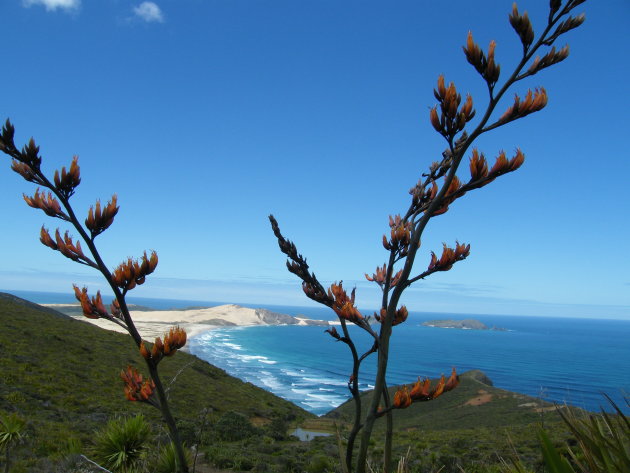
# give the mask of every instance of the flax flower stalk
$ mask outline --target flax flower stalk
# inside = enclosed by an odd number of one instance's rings
[[[392,410],[411,406],[415,402],[432,400],[457,386],[457,376],[454,370],[449,380],[442,379],[432,390],[428,381],[419,381],[410,388],[405,386],[396,391],[391,399],[386,380],[390,341],[393,327],[403,326],[408,314],[406,306],[400,304],[401,297],[409,286],[435,273],[448,271],[470,255],[470,245],[457,242],[453,248],[444,244],[441,255],[431,253],[428,266],[422,272],[414,273],[414,264],[421,245],[421,238],[431,218],[447,214],[453,204],[467,193],[485,186],[501,176],[516,171],[524,162],[524,153],[518,148],[511,159],[501,150],[491,167],[482,152],[473,147],[469,162],[470,180],[459,179],[457,172],[469,149],[482,134],[542,110],[548,103],[547,91],[541,86],[522,94],[515,94],[511,104],[497,118],[497,108],[507,94],[519,81],[566,59],[570,50],[566,46],[559,50],[552,49],[541,57],[536,55],[542,47],[551,46],[558,37],[579,26],[584,20],[583,16],[572,17],[568,14],[584,0],[555,0],[551,3],[547,24],[537,37],[527,12],[521,13],[515,4],[508,19],[522,46],[521,58],[511,72],[502,70],[498,60],[497,42],[491,41],[486,52],[475,42],[472,32],[468,34],[463,50],[467,60],[487,85],[488,101],[483,107],[468,94],[464,99],[455,84],[440,74],[434,93],[437,104],[429,110],[429,124],[445,139],[447,147],[440,160],[434,161],[410,191],[411,203],[407,211],[389,218],[389,232],[382,236],[382,244],[390,257],[371,275],[365,275],[368,280],[377,284],[382,294],[380,310],[373,317],[380,323],[377,331],[372,328],[369,317],[365,317],[357,308],[357,295],[354,289],[349,296],[340,282],[332,285],[328,291],[321,284],[293,243],[284,238],[274,217],[269,217],[281,251],[288,257],[287,268],[302,280],[302,287],[307,297],[333,309],[339,318],[343,333],[327,330],[334,340],[343,342],[349,347],[353,361],[353,367],[348,386],[355,403],[355,421],[349,434],[344,462],[344,472],[366,473],[368,450],[376,418],[385,417],[387,422],[383,464],[384,473],[390,472],[393,428]],[[377,357],[377,369],[372,397],[364,417],[357,389],[361,362],[375,352]],[[374,344],[360,356],[345,325],[351,323],[368,332]],[[354,453],[355,439],[359,442],[358,453]]]
[[[62,233],[58,228],[53,235],[43,226],[40,232],[40,240],[42,244],[71,260],[98,270],[108,283],[115,297],[109,311],[104,305],[100,291],[93,297],[89,297],[87,288],[74,287],[75,295],[80,303],[85,316],[89,318],[104,318],[125,328],[144,357],[150,376],[145,379],[135,368],[129,367],[120,374],[125,384],[124,391],[128,400],[146,402],[160,409],[179,460],[179,473],[187,473],[188,469],[181,439],[158,372],[158,357],[145,356],[147,352],[141,337],[131,317],[125,298],[128,291],[145,282],[146,277],[155,270],[158,261],[156,252],[146,253],[138,260],[129,258],[111,272],[103,260],[95,244],[96,237],[111,226],[119,209],[116,195],[103,207],[98,200],[89,210],[83,227],[69,201],[81,181],[78,157],[74,157],[69,167],[55,172],[52,181],[42,172],[39,148],[32,139],[20,151],[14,144],[14,126],[7,120],[0,134],[0,150],[12,158],[12,169],[26,180],[40,186],[46,190],[37,189],[33,196],[24,196],[24,200],[31,207],[41,210],[47,215],[69,223],[79,233],[79,238],[72,237],[68,231]],[[171,356],[186,343],[186,334],[182,329],[174,328],[165,337],[159,357]]]

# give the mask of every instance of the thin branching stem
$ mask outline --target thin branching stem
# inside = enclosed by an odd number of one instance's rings
[[[454,250],[445,246],[441,259],[433,254],[428,269],[411,276],[422,236],[431,218],[446,212],[451,204],[467,192],[483,187],[499,176],[518,169],[525,157],[519,149],[516,156],[508,161],[502,151],[490,171],[484,156],[475,150],[471,159],[471,180],[463,185],[457,177],[457,172],[467,151],[480,135],[542,109],[548,103],[544,89],[529,92],[523,102],[517,95],[513,104],[495,123],[490,121],[499,104],[515,83],[565,59],[568,54],[568,47],[557,52],[553,49],[541,59],[534,59],[527,71],[523,70],[542,46],[551,46],[559,36],[581,24],[585,18],[580,16],[559,24],[559,20],[584,0],[569,0],[562,8],[559,2],[551,2],[547,24],[536,40],[531,23],[526,14],[520,15],[515,4],[509,20],[522,42],[522,56],[502,86],[497,88],[500,68],[494,61],[494,43],[488,48],[488,58],[470,36],[464,49],[467,59],[487,83],[488,101],[475,127],[469,133],[465,128],[475,115],[471,96],[460,106],[461,98],[452,83],[446,88],[443,76],[439,78],[435,95],[439,103],[441,118],[436,105],[430,112],[431,125],[446,139],[447,147],[440,162],[434,163],[412,191],[412,201],[404,217],[390,217],[391,239],[383,238],[383,244],[389,252],[388,262],[369,280],[376,282],[382,290],[380,313],[377,317],[382,325],[377,335],[366,320],[360,316],[354,308],[354,290],[350,299],[344,294],[340,284],[331,286],[336,299],[325,291],[293,244],[282,236],[274,218],[269,217],[281,249],[290,259],[289,270],[303,279],[303,289],[308,297],[334,309],[341,319],[346,318],[374,336],[374,346],[359,359],[356,350],[352,350],[354,382],[358,380],[358,371],[363,358],[377,351],[377,369],[372,396],[363,422],[355,418],[355,427],[351,433],[352,440],[346,453],[346,470],[353,471],[350,462],[353,454],[354,438],[361,429],[360,443],[354,471],[364,473],[368,467],[367,454],[375,420],[386,415],[387,421],[383,471],[388,472],[390,467],[393,429],[392,409],[406,407],[415,400],[430,400],[435,398],[424,394],[429,385],[417,383],[409,394],[406,387],[397,392],[393,404],[389,398],[386,381],[390,340],[393,326],[402,322],[407,316],[406,308],[397,309],[403,293],[412,284],[438,271],[448,271],[454,263],[466,259],[471,246],[458,243]],[[356,383],[350,386],[356,404],[360,406]],[[402,268],[395,273],[395,265],[404,260]],[[456,386],[456,374],[453,370],[453,382],[448,389]],[[345,329],[345,338],[349,340],[349,335]],[[361,416],[361,408],[354,415]],[[379,409],[381,401],[386,405]],[[440,186],[436,182],[443,178]]]
[[[96,233],[89,234],[79,220],[69,200],[74,191],[61,190],[44,175],[38,163],[34,161],[27,162],[22,155],[13,145],[11,135],[9,143],[3,133],[1,150],[19,162],[27,164],[32,174],[32,181],[48,189],[53,193],[65,210],[65,214],[57,213],[57,217],[69,222],[79,234],[82,241],[86,244],[93,259],[93,262],[82,256],[83,260],[75,258],[76,262],[93,267],[101,273],[110,287],[118,303],[123,322],[112,317],[102,315],[100,316],[115,323],[124,328],[129,334],[138,348],[142,345],[142,338],[134,323],[125,299],[127,289],[121,290],[115,283],[112,274],[104,262],[96,246],[95,241]],[[161,412],[176,450],[179,461],[179,472],[188,473],[188,468],[180,436],[174,419],[171,413],[164,387],[160,378],[156,361],[152,358],[144,358],[154,384],[157,397],[157,403],[152,399],[146,401],[159,408]],[[13,127],[7,122],[6,130]]]

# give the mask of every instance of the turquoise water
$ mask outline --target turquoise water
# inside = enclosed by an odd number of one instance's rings
[[[413,382],[419,376],[436,377],[443,373],[448,374],[454,365],[460,373],[473,368],[483,370],[493,381],[495,386],[561,403],[565,402],[596,411],[607,404],[601,393],[607,393],[621,406],[624,394],[630,394],[630,321],[614,320],[472,315],[488,326],[502,327],[508,331],[483,331],[444,329],[420,326],[422,321],[439,318],[467,318],[463,315],[412,313],[406,323],[394,328],[388,376],[389,385]],[[235,376],[264,388],[316,414],[323,414],[348,399],[347,381],[352,367],[347,347],[331,338],[322,327],[261,326],[213,330],[199,335],[188,342],[191,352]],[[335,315],[326,308],[265,306],[270,309],[292,315],[303,314],[313,318],[333,320]],[[219,304],[202,301],[185,301],[150,299],[130,299],[131,302],[160,309]],[[9,291],[19,296],[40,303],[74,302],[72,295]],[[368,390],[374,373],[375,357],[371,356],[363,364],[361,387]],[[358,345],[366,351],[370,342],[361,331],[355,329]]]
[[[449,373],[453,365],[460,373],[474,368],[484,371],[493,381],[495,386],[561,403],[565,402],[595,411],[606,403],[601,393],[608,394],[619,403],[623,403],[623,393],[630,393],[630,321],[499,316],[474,316],[487,325],[495,325],[509,330],[505,331],[484,331],[445,329],[420,326],[421,321],[436,318],[437,314],[412,314],[405,324],[394,328],[388,375],[389,385],[414,382],[418,376],[433,377]],[[347,381],[351,370],[350,356],[345,345],[334,340],[319,327],[280,326],[213,330],[190,340],[190,351],[233,375],[262,387],[317,414],[323,414],[348,399]],[[361,389],[368,389],[375,372],[376,357],[372,356],[364,362]],[[369,347],[369,340],[355,329],[356,337],[365,352]]]

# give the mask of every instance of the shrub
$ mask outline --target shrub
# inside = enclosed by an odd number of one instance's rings
[[[307,473],[321,473],[334,472],[334,464],[329,457],[322,455],[315,455],[310,461],[306,469]]]
[[[289,437],[287,433],[288,429],[288,422],[279,417],[275,417],[269,424],[265,426],[264,430],[267,435],[273,439],[278,441],[285,440]]]
[[[575,439],[563,447],[555,446],[546,430],[540,429],[538,434],[544,462],[549,470],[555,473],[624,473],[630,471],[630,421],[613,400],[607,397],[616,414],[611,414],[602,410],[601,414],[592,414],[584,415],[570,409],[559,409],[559,413]],[[515,456],[509,463],[504,460],[504,473],[529,473],[530,471],[519,457]],[[630,402],[626,398],[626,402],[630,408]]]
[[[156,473],[177,473],[179,470],[179,458],[176,449],[172,442],[161,447],[159,451],[158,456],[152,471]],[[186,458],[189,466],[191,462],[191,457],[190,452],[186,449]]]
[[[5,457],[4,461],[5,465],[4,469],[5,473],[9,472],[11,457],[10,455],[13,447],[24,441],[25,433],[26,421],[18,415],[14,413],[0,415],[0,452],[4,450]]]
[[[205,457],[208,462],[212,465],[218,468],[231,468],[233,465],[234,452],[219,445],[213,445],[205,450]]]
[[[615,410],[617,414],[610,414],[602,410],[601,414],[590,414],[586,417],[578,415],[572,410],[560,410],[560,414],[577,441],[577,446],[572,448],[567,446],[566,451],[569,459],[560,454],[559,450],[555,448],[544,430],[540,430],[540,437],[545,463],[551,470],[560,473],[622,473],[630,471],[630,421],[614,402],[609,398],[607,399]]]
[[[229,411],[221,416],[221,417],[214,426],[215,434],[220,440],[227,441],[237,441],[246,439],[256,434],[257,430],[251,423],[247,417],[239,413],[233,411]]]
[[[146,464],[150,431],[149,427],[142,415],[128,418],[117,418],[109,421],[104,429],[96,433],[95,440],[94,457],[97,462],[115,473],[138,473],[142,472]]]

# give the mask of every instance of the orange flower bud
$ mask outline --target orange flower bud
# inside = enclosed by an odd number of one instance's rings
[[[479,154],[478,150],[475,147],[472,152],[472,156],[470,159],[470,168],[471,180],[475,181],[486,177],[488,173],[488,168],[486,160],[483,154]]]
[[[503,115],[499,118],[498,123],[506,123],[516,118],[518,113],[518,111],[520,104],[520,97],[515,93],[514,101],[513,105],[506,110]]]
[[[396,311],[393,322],[392,321],[392,326],[395,326],[406,321],[406,320],[408,316],[408,312],[407,307],[403,305],[401,308]]]
[[[26,180],[30,182],[34,182],[40,184],[44,184],[38,176],[35,173],[31,167],[28,164],[20,162],[14,159],[12,162],[11,169],[15,172],[19,174]]]
[[[435,399],[441,395],[443,393],[445,384],[445,380],[444,375],[442,375],[439,382],[438,383],[434,390],[431,391],[430,395],[429,395],[431,399]]]
[[[382,242],[384,248],[389,251],[390,249],[391,251],[392,247],[388,240],[387,239],[386,235],[383,235]]]
[[[496,43],[493,39],[489,44],[488,53],[488,57],[486,66],[484,71],[482,75],[487,82],[492,86],[498,81],[500,73],[500,66],[495,63],[494,54]]]
[[[40,232],[40,241],[45,245],[58,251],[66,257],[74,261],[78,261],[87,265],[94,267],[96,267],[96,264],[84,255],[80,242],[74,243],[67,230],[62,238],[58,229],[56,230],[54,243],[46,229],[42,228]]]
[[[437,111],[437,107],[434,107],[430,109],[430,121],[432,125],[437,132],[442,133],[443,131],[443,126],[439,119]]]
[[[575,17],[570,16],[558,26],[552,35],[552,38],[556,38],[562,34],[566,33],[572,29],[579,27],[585,20],[585,16],[583,13]],[[586,0],[582,0],[578,3],[581,3]],[[573,5],[576,6],[577,4]]]
[[[514,171],[520,167],[523,163],[525,158],[524,155],[520,149],[517,149],[515,155],[512,159],[508,160],[505,155],[505,151],[501,151],[497,158],[495,163],[489,173],[490,176],[494,178],[503,174]]]
[[[56,198],[49,192],[47,194],[42,191],[40,195],[40,189],[38,188],[33,196],[31,197],[23,195],[24,200],[30,207],[37,208],[45,212],[48,216],[60,218],[67,221],[69,218],[61,209],[60,205]]]
[[[464,259],[465,258],[469,255],[470,251],[470,244],[467,245],[456,242],[455,254],[455,258],[458,260]]]
[[[367,280],[373,282],[377,282],[377,284],[381,285],[385,282],[386,276],[386,264],[382,264],[384,265],[381,267],[377,267],[375,273],[370,277],[366,272],[365,276]]]
[[[394,287],[399,281],[403,271],[401,268],[397,273],[393,275],[390,283],[390,287]]]
[[[161,339],[157,337],[151,350],[151,358],[157,363],[163,358],[164,354],[164,346]]]
[[[486,62],[485,57],[479,46],[474,42],[473,36],[471,31],[469,31],[467,38],[466,46],[463,47],[464,52],[469,63],[474,66],[477,71],[482,75]]]
[[[499,155],[496,159],[495,163],[489,172],[490,175],[499,175],[509,171],[509,163],[505,156],[505,152],[501,151]]]
[[[475,111],[473,109],[473,101],[472,96],[468,94],[465,102],[462,106],[460,110],[460,114],[466,122],[470,121],[474,116],[475,115]]]
[[[165,338],[163,345],[163,352],[165,356],[172,356],[175,352],[175,350],[171,348],[169,340]]]
[[[524,161],[524,155],[521,150],[517,148],[516,154],[509,162],[509,169],[510,171],[514,171],[520,167],[523,163]]]
[[[106,230],[113,222],[115,217],[118,212],[119,208],[117,204],[117,196],[114,194],[106,206],[101,209],[101,204],[98,199],[94,207],[90,207],[85,223],[86,227],[91,231],[93,237],[96,236]]]
[[[457,176],[454,176],[449,185],[449,187],[446,194],[446,197],[450,196],[454,194],[459,190],[461,186],[461,182]]]
[[[351,292],[351,296],[349,297],[343,288],[342,281],[337,285],[336,283],[331,285],[328,291],[329,298],[333,300],[332,308],[339,317],[350,321],[354,323],[357,323],[364,318],[362,315],[354,305],[356,288]]]
[[[447,392],[455,388],[459,383],[459,378],[457,375],[455,367],[452,367],[452,372],[444,387],[444,392]]]
[[[394,251],[398,251],[402,255],[406,254],[411,238],[412,222],[404,221],[399,215],[393,216],[395,217],[389,216],[390,236],[390,240],[388,241],[386,236],[383,236],[383,245],[387,250]]]
[[[432,185],[431,189],[428,190],[426,194],[426,198],[430,201],[434,199],[437,194],[438,190],[438,187],[436,182],[434,181],[432,181]]]
[[[303,292],[310,298],[315,298],[316,296],[316,290],[311,283],[303,282],[302,285]]]
[[[438,78],[437,89],[434,89],[434,95],[438,101],[442,102],[446,94],[445,81],[444,77],[445,76],[441,75]]]
[[[102,301],[102,299],[100,291],[97,291],[97,292],[96,296],[92,298],[91,303],[95,312],[99,314],[100,316],[105,317],[109,317],[109,314],[106,309]]]
[[[179,327],[175,327],[170,329],[168,333],[164,335],[163,352],[165,356],[172,356],[176,351],[184,346],[186,342],[187,336],[185,330]]]
[[[446,91],[446,95],[443,102],[443,111],[446,116],[449,120],[455,119],[457,115],[457,109],[461,101],[461,95],[457,93],[456,88],[452,81]]]
[[[56,189],[67,197],[71,196],[74,192],[75,188],[80,184],[80,173],[78,163],[78,157],[74,155],[69,172],[63,166],[60,174],[59,171],[55,171],[54,176],[54,181]]]
[[[110,315],[107,311],[102,301],[100,291],[97,291],[97,295],[90,299],[86,287],[84,287],[80,290],[76,285],[73,285],[75,296],[81,304],[84,315],[89,318],[96,319],[101,317],[110,318]]]
[[[429,390],[431,382],[428,378],[423,381],[419,377],[417,382],[413,386],[410,395],[413,401],[420,401],[429,400]]]
[[[335,327],[333,326],[326,330],[325,331],[325,332],[330,334],[331,336],[337,340],[341,340],[339,339],[341,338]]]
[[[151,397],[152,397],[155,387],[154,381],[149,378],[145,380],[142,375],[133,366],[128,366],[126,370],[121,371],[120,376],[125,385],[124,390],[126,398],[131,401],[135,401],[152,403]]]
[[[528,109],[528,113],[532,113],[540,110],[545,107],[548,101],[546,90],[542,87],[535,89],[534,93],[534,97],[532,102]]]
[[[81,305],[84,316],[91,319],[98,319],[100,316],[94,306],[91,302],[86,287],[84,287],[80,290],[76,285],[73,285],[75,296]]]
[[[155,385],[153,381],[150,379],[146,379],[143,383],[138,396],[139,397],[141,401],[148,402],[155,389]]]
[[[151,355],[147,348],[146,347],[144,342],[142,342],[139,349],[142,356],[147,360],[151,359]]]
[[[451,375],[446,382],[443,374],[434,389],[430,389],[431,382],[428,378],[423,381],[419,378],[412,388],[410,394],[412,401],[429,401],[437,398],[445,392],[447,392],[453,389],[458,385],[459,381],[455,368],[453,368]]]
[[[509,20],[512,26],[518,35],[525,49],[528,49],[534,39],[534,31],[530,20],[526,11],[521,15],[519,14],[516,3],[514,3],[512,12],[509,16]]]
[[[111,315],[114,317],[122,319],[122,315],[118,301],[115,298],[110,306]]]
[[[401,409],[406,408],[410,406],[412,402],[407,386],[403,386],[397,390],[394,396],[393,405],[394,408]]]
[[[41,158],[39,155],[39,148],[36,144],[33,138],[30,138],[28,144],[23,147],[20,154],[20,161],[26,164],[35,170],[39,170],[41,163]]]
[[[381,308],[380,311],[380,315],[375,312],[373,313],[375,320],[381,323],[385,320],[387,312],[388,311],[384,308]]]
[[[48,230],[43,226],[42,225],[40,232],[40,241],[46,246],[54,250],[58,250],[58,247],[50,235]]]
[[[139,262],[129,258],[118,266],[112,273],[112,278],[115,284],[119,287],[126,290],[130,290],[139,285],[143,284],[147,275],[152,273],[155,269],[158,262],[158,258],[156,253],[154,250],[148,258],[145,251]]]
[[[569,55],[569,46],[565,45],[562,49],[556,52],[555,46],[546,54],[541,58],[537,55],[528,69],[528,74],[533,75],[545,68],[551,66],[560,62],[566,59]]]
[[[431,259],[427,270],[433,272],[450,270],[455,262],[463,260],[469,255],[470,249],[470,245],[461,244],[457,241],[455,250],[446,246],[446,244],[443,244],[443,251],[439,260],[435,253],[431,252]]]
[[[184,329],[183,329],[178,326],[177,327],[171,328],[169,332],[169,337],[172,341],[178,348],[182,348],[185,344],[187,339],[187,335]]]
[[[548,99],[546,91],[544,88],[540,87],[535,89],[533,93],[529,89],[524,100],[522,102],[519,96],[515,94],[514,102],[512,106],[508,108],[504,114],[499,118],[498,123],[503,124],[516,119],[524,117],[532,113],[539,111],[546,106]]]

